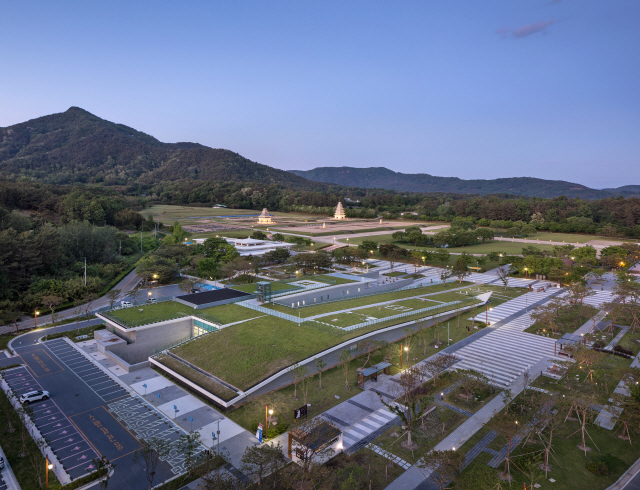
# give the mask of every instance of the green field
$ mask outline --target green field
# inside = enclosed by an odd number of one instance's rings
[[[313,328],[307,323],[298,324],[271,316],[265,316],[221,330],[180,346],[172,350],[175,354],[244,391],[254,384],[282,369],[323,350],[352,338],[398,323],[399,320],[392,320],[337,335],[328,328]],[[408,317],[400,321],[408,321],[412,317]]]
[[[222,324],[232,323],[237,321],[259,317],[259,313],[235,304],[229,304],[216,306],[204,309],[196,310],[185,305],[171,301],[167,301],[153,305],[146,305],[142,307],[135,307],[110,311],[108,315],[135,325],[139,325],[156,322],[203,313],[220,320]]]
[[[486,254],[493,251],[503,252],[512,255],[518,255],[522,253],[522,248],[533,244],[543,250],[553,250],[553,245],[539,244],[528,240],[527,243],[519,242],[513,242],[493,241],[462,247],[449,248],[448,251],[453,254],[459,254],[463,252],[467,252],[473,254]],[[380,244],[385,243],[394,243],[399,246],[411,250],[425,250],[436,251],[437,248],[420,246],[418,247],[405,243],[394,242],[390,235],[374,235],[367,237],[358,237],[350,239],[349,243],[353,245],[359,245],[365,240],[373,240]],[[340,242],[346,245],[346,240]]]
[[[361,306],[372,305],[383,302],[441,292],[470,284],[465,282],[461,284],[451,282],[445,285],[438,285],[400,291],[378,294],[339,301],[304,307],[299,312],[304,313],[304,317],[308,317],[330,312],[349,309]],[[271,309],[285,313],[292,314],[299,310],[277,304],[265,305],[264,306]],[[320,296],[322,290],[318,290]]]

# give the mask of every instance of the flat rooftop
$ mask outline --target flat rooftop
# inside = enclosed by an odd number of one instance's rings
[[[210,303],[246,296],[252,296],[251,294],[229,288],[223,288],[214,290],[177,296],[177,298],[185,302],[198,306]]]

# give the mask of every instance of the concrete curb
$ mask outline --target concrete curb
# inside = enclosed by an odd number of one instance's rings
[[[17,480],[8,462],[7,457],[0,446],[0,457],[2,457],[5,463],[5,467],[2,471],[2,478],[7,486],[7,490],[21,490],[21,488],[17,481]]]
[[[614,484],[607,488],[607,490],[621,490],[627,486],[627,485],[640,470],[640,459],[638,459]]]

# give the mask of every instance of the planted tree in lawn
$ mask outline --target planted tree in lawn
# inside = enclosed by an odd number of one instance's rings
[[[110,307],[110,309],[113,309],[114,305],[118,300],[120,296],[122,291],[119,289],[113,289],[108,292],[105,295],[109,303]]]
[[[364,339],[357,344],[358,351],[366,353],[366,358],[364,363],[362,367],[364,368],[369,362],[370,364],[370,359],[371,353],[378,350],[386,344],[383,342],[368,338]]]
[[[305,405],[307,404],[308,390],[311,383],[315,375],[316,374],[309,374],[309,370],[307,367],[307,373],[301,380],[301,384],[303,396],[303,400]]]
[[[392,386],[392,394],[400,398],[400,403],[389,404],[379,395],[382,403],[392,412],[400,417],[405,428],[406,426],[407,441],[401,443],[401,446],[413,452],[418,446],[412,440],[412,434],[422,417],[428,409],[425,396],[416,393],[421,383],[422,377],[417,368],[413,367],[407,369],[401,373],[397,383]],[[404,435],[404,433],[397,439],[400,440]]]
[[[504,469],[502,473],[502,478],[508,481],[512,480],[510,473],[512,462],[510,456],[512,451],[516,446],[514,439],[519,435],[524,436],[525,428],[518,421],[518,416],[508,404],[501,412],[494,412],[494,415],[488,425],[494,431],[503,438],[507,446]]]
[[[153,488],[153,483],[155,479],[160,461],[168,457],[172,448],[172,444],[168,440],[156,437],[152,437],[147,440],[143,441],[142,447],[134,453],[133,458],[134,463],[140,466],[143,470],[146,478],[149,484],[148,489]]]
[[[0,316],[0,321],[6,324],[13,323],[16,330],[16,335],[19,331],[19,327],[18,322],[22,316],[22,312],[18,310],[7,309],[3,310]]]
[[[477,372],[470,370],[456,370],[459,377],[459,387],[462,397],[468,401],[472,399],[474,395],[474,392],[489,385],[489,381],[486,376]]]
[[[297,387],[300,382],[301,381],[308,376],[309,372],[309,368],[296,363],[289,368],[289,372],[291,373],[293,379],[294,385],[294,393],[293,398],[297,400]]]
[[[315,361],[316,369],[318,373],[319,377],[319,383],[318,390],[322,390],[322,383],[321,381],[322,371],[326,366],[326,362],[321,358],[316,358]]]
[[[426,373],[426,377],[429,377],[433,379],[435,385],[441,373],[445,372],[453,366],[458,359],[455,354],[446,353],[442,353],[432,357],[420,363],[420,369]]]
[[[582,393],[578,392],[573,396],[569,396],[570,409],[565,421],[567,420],[573,411],[575,411],[580,427],[579,429],[569,436],[570,437],[576,433],[580,432],[581,436],[581,442],[577,447],[586,454],[587,452],[591,450],[586,444],[586,436],[588,436],[597,449],[597,446],[589,434],[586,427],[587,421],[591,416],[597,402],[597,398],[594,393]]]
[[[42,299],[42,303],[50,309],[51,313],[50,312],[51,320],[52,324],[54,328],[54,335],[55,333],[55,325],[57,321],[57,316],[56,309],[64,300],[63,298],[58,296],[51,295],[49,296],[44,296]]]
[[[43,438],[33,438],[36,448],[29,448],[27,455],[28,460],[33,470],[33,474],[37,475],[39,488],[43,487],[42,475],[43,477],[42,464],[42,455],[46,446],[46,440]],[[49,471],[48,468],[45,468],[45,472]]]
[[[350,351],[345,349],[340,353],[339,360],[340,364],[343,374],[345,378],[345,382],[344,389],[350,391],[349,379],[348,379],[350,360],[351,362],[352,355]]]
[[[422,472],[428,482],[438,486],[439,490],[444,490],[450,482],[456,478],[461,472],[465,461],[465,457],[454,450],[441,450],[443,451],[432,450],[426,454],[418,461],[417,465],[418,469]]]
[[[279,442],[275,447],[272,442],[270,445],[249,445],[245,450],[241,459],[242,465],[242,472],[247,475],[257,478],[259,486],[263,488],[263,478],[267,475],[271,474],[275,476],[278,471],[287,464],[282,448]]]
[[[459,256],[454,265],[452,271],[453,273],[459,281],[459,283],[462,283],[464,279],[470,275],[470,272],[463,258]]]
[[[141,291],[139,289],[135,288],[129,292],[129,294],[132,298],[133,305],[136,305],[137,301],[137,298],[141,295]]]
[[[92,304],[95,302],[98,297],[95,293],[91,293],[89,294],[83,298],[84,303],[85,302],[83,306],[84,310],[85,318],[88,320],[90,316]]]

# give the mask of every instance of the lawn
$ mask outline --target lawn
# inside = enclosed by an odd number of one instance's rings
[[[549,460],[554,469],[548,473],[548,478],[554,479],[556,483],[546,483],[543,471],[535,471],[536,478],[534,482],[541,484],[542,488],[556,488],[566,490],[604,490],[614,483],[640,456],[640,445],[618,439],[616,433],[589,424],[587,430],[593,441],[588,440],[588,445],[594,449],[586,455],[576,447],[580,442],[579,423],[568,421],[553,439],[554,456]],[[497,469],[493,469],[486,464],[493,456],[482,452],[455,481],[456,488],[463,490],[491,490],[497,487],[498,482],[497,475],[504,467],[504,462]],[[525,449],[519,446],[513,452],[515,465],[525,460],[524,454],[538,455],[544,447],[537,439],[534,444],[528,444]],[[526,482],[528,488],[532,480],[513,467],[511,473],[514,478],[510,488],[522,488]],[[485,427],[478,432],[459,449],[465,455],[490,429]],[[606,476],[595,474],[587,470],[586,463],[600,461],[605,464],[609,472]],[[489,447],[493,449],[503,447],[504,441],[497,437]],[[502,488],[509,488],[503,481]],[[600,450],[595,450],[594,443]]]
[[[317,324],[319,328],[312,328],[309,322],[300,325],[271,316],[264,316],[219,331],[175,348],[175,354],[240,389],[245,390],[278,371],[327,348],[355,337],[396,324],[400,321],[410,321],[411,316],[397,320],[390,320],[348,332],[334,332],[332,328]],[[464,337],[467,333],[464,325],[471,323],[462,319],[460,328],[453,326],[450,337],[456,341]],[[441,330],[434,329],[434,335],[440,337]],[[425,356],[430,349],[425,348],[423,351]],[[431,352],[437,352],[435,346]],[[439,329],[446,329],[442,324]],[[425,314],[417,314],[418,318]]]
[[[599,311],[598,309],[589,305],[577,305],[569,307],[564,307],[560,310],[560,314],[554,319],[554,323],[557,327],[557,331],[554,335],[559,338],[566,333],[572,333],[583,325]],[[535,323],[527,328],[524,332],[545,336],[550,332],[549,325],[543,325],[539,323]]]
[[[364,322],[368,321],[368,319],[377,319],[389,317],[403,313],[408,313],[407,317],[396,321],[407,321],[414,317],[410,314],[414,308],[416,310],[424,308],[441,306],[437,303],[430,303],[426,302],[421,304],[420,308],[398,307],[398,305],[404,305],[404,302],[377,307],[367,308],[356,310],[351,312],[338,313],[315,319],[316,321],[325,323],[342,328]],[[470,303],[471,298],[460,295],[454,301],[463,301],[464,303],[448,306],[444,306],[427,312],[419,313],[415,313],[416,317],[432,316],[453,309],[466,306]],[[434,297],[440,299],[440,295]],[[415,302],[420,300],[411,300]]]
[[[325,313],[330,313],[334,311],[346,310],[357,307],[377,304],[383,302],[420,296],[432,293],[437,293],[464,286],[468,286],[470,283],[464,282],[461,284],[452,282],[444,285],[440,284],[432,286],[385,293],[332,302],[311,306],[303,307],[300,311],[305,313],[305,317],[313,316]],[[277,304],[265,305],[264,306],[271,309],[285,313],[293,314],[299,309],[294,309]],[[322,290],[319,290],[319,296]]]
[[[113,317],[134,326],[187,316],[193,313],[193,308],[187,306],[173,301],[166,301],[160,303],[114,310],[104,313],[105,316]]]
[[[259,317],[259,313],[235,304],[226,304],[203,309],[195,310],[185,305],[171,301],[168,301],[151,305],[146,305],[140,308],[136,307],[122,309],[109,312],[111,316],[129,323],[134,326],[139,325],[203,313],[218,320],[223,324],[231,323],[242,320]]]
[[[572,363],[564,377],[560,381],[544,376],[538,377],[532,385],[556,393],[567,395],[578,392],[589,393],[595,393],[600,404],[606,404],[614,389],[622,378],[626,369],[630,367],[631,360],[610,354],[600,353],[600,354],[591,374],[588,368]]]
[[[473,254],[486,254],[493,251],[501,252],[512,255],[518,255],[522,253],[522,248],[533,244],[543,250],[552,250],[554,246],[534,243],[535,240],[527,240],[527,243],[517,242],[490,241],[473,245],[462,247],[457,247],[446,249],[453,254],[459,254],[463,252],[467,252]],[[385,243],[393,243],[401,247],[411,250],[427,250],[436,251],[437,249],[433,247],[419,246],[417,247],[407,243],[394,242],[390,235],[375,235],[366,237],[357,237],[349,239],[349,244],[354,245],[360,245],[364,241],[375,241],[380,244]],[[346,245],[346,240],[340,242]]]

